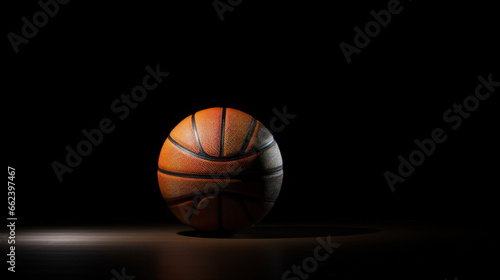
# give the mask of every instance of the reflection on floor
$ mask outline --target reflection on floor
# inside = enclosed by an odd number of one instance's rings
[[[174,226],[158,228],[62,228],[19,230],[16,243],[16,278],[21,279],[126,279],[130,280],[155,279],[291,279],[366,279],[370,278],[397,279],[475,279],[494,271],[493,259],[486,254],[493,248],[498,248],[498,242],[482,230],[474,229],[426,227],[420,226],[354,225],[270,225],[255,227],[245,232],[230,236],[199,233],[184,226]]]

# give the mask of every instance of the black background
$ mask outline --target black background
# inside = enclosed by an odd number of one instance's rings
[[[370,10],[386,9],[388,1],[335,1],[331,3],[316,1],[245,1],[220,20],[211,1],[118,1],[114,3],[75,1],[60,6],[59,13],[15,54],[6,36],[4,101],[7,117],[4,134],[8,165],[16,168],[16,213],[19,225],[97,225],[179,223],[164,204],[158,187],[156,174],[159,151],[170,130],[185,117],[204,108],[226,106],[247,112],[269,127],[275,108],[297,115],[282,131],[274,133],[284,160],[284,183],[280,197],[265,222],[299,222],[376,221],[493,226],[498,208],[496,192],[498,185],[498,90],[454,132],[443,120],[442,113],[474,92],[480,75],[499,81],[497,30],[495,9],[488,4],[461,2],[441,4],[430,1],[402,1],[403,11],[399,14],[348,64],[339,47],[342,41],[353,44],[354,26],[362,28],[371,20]],[[393,194],[383,177],[384,171],[396,172],[400,153],[405,157],[415,148],[414,139],[428,138],[435,127],[443,127],[449,138],[403,183],[398,183]],[[80,131],[97,128],[102,118],[111,118],[116,128],[60,183],[51,167],[53,161],[64,163],[66,145],[74,147],[85,138]],[[171,74],[122,122],[110,109],[110,103],[141,83],[148,65],[154,67]],[[21,34],[22,16],[29,18],[40,9],[36,1],[24,1],[18,6],[6,9],[6,32]]]

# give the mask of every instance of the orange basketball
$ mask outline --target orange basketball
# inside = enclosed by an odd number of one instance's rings
[[[260,122],[244,112],[229,108],[211,108],[197,112],[181,121],[170,133],[161,150],[158,163],[158,181],[162,195],[170,209],[179,220],[196,229],[210,231],[229,231],[233,232],[247,228],[260,221],[271,209],[280,192],[283,175],[282,158],[277,144],[269,130]]]

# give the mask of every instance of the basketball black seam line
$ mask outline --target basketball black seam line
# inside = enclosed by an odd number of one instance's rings
[[[266,204],[274,204],[276,200],[270,201],[272,200],[267,200],[261,199],[251,196],[237,193],[229,192],[224,192],[220,191],[218,195],[223,194],[227,196],[231,196],[244,199]],[[193,201],[197,196],[201,195],[205,195],[206,196],[200,199],[200,200],[206,197],[216,197],[212,195],[214,194],[213,193],[207,192],[202,192],[195,195],[193,195],[189,196],[170,201],[165,201],[165,203],[169,206],[174,206],[184,202]],[[197,202],[195,201],[193,205],[197,207],[199,201]],[[190,218],[192,214],[190,213],[191,214],[187,217]]]
[[[252,121],[249,129],[248,134],[244,141],[240,150],[240,153],[242,153],[242,155],[247,148],[251,140],[256,128],[256,123],[257,123],[255,118],[252,118]]]
[[[249,152],[245,154],[232,156],[230,157],[214,157],[207,154],[203,152],[203,154],[199,154],[192,151],[183,146],[179,143],[175,141],[170,135],[166,138],[170,141],[176,146],[185,151],[197,157],[208,160],[213,161],[231,161],[233,160],[240,159],[253,155],[257,152],[258,152],[262,151],[270,146],[275,142],[274,138],[270,141],[259,148],[255,148],[255,153],[253,152]],[[201,145],[200,148],[201,150]]]
[[[257,151],[261,151],[265,149],[271,145],[271,144],[275,143],[275,142],[274,138],[271,138],[273,139],[259,148],[255,150]]]
[[[224,149],[224,142],[225,126],[226,110],[225,106],[224,108],[222,108],[221,126],[220,146],[220,150],[219,157],[223,157]]]
[[[230,173],[226,173],[204,174],[196,174],[182,173],[174,172],[162,169],[163,168],[158,168],[158,171],[164,174],[172,176],[188,178],[201,179],[227,180],[242,180],[246,179],[248,182],[252,179],[260,179],[267,176],[272,175],[281,171],[283,171],[283,164],[277,167],[262,173],[238,174],[233,175]]]
[[[204,151],[201,145],[201,144],[197,131],[195,119],[195,112],[192,116],[191,120],[192,122],[192,128],[194,132],[195,138],[197,142],[200,151],[199,154],[202,155],[207,155]],[[189,151],[189,150],[183,147],[184,149]],[[173,140],[172,138],[169,139]]]
[[[238,197],[236,199],[239,201],[243,208],[245,213],[246,213],[247,216],[252,225],[254,225],[256,223],[250,212],[246,206],[246,205],[242,199]]]
[[[193,204],[191,210],[190,208],[190,213],[189,213],[187,218],[186,220],[186,224],[189,225],[191,221],[191,219],[194,213],[195,212],[198,205],[199,201],[193,200]],[[194,197],[193,198],[194,200]]]

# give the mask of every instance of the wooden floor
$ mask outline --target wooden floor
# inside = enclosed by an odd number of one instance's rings
[[[181,225],[153,228],[60,228],[19,230],[16,239],[16,272],[13,279],[126,279],[130,280],[163,279],[293,279],[456,279],[477,279],[494,271],[497,263],[487,253],[498,248],[498,242],[492,243],[489,235],[480,229],[446,228],[414,226],[400,226],[351,224],[344,225],[266,225],[255,227],[244,233],[228,236],[206,236]]]

